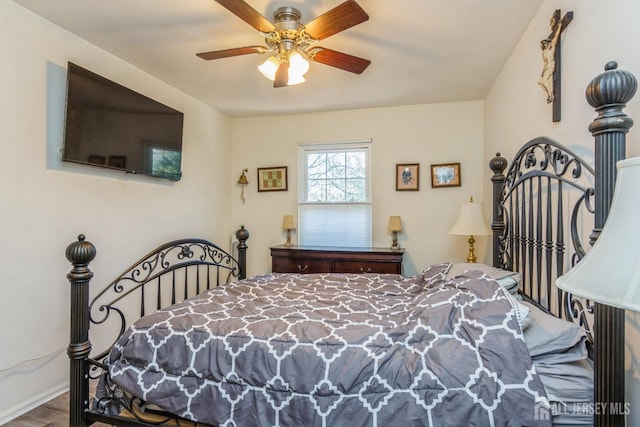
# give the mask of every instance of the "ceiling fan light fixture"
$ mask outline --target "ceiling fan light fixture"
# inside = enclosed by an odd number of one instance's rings
[[[267,60],[265,60],[262,64],[258,66],[258,70],[262,73],[261,74],[270,80],[275,80],[275,73],[278,67],[279,63],[278,59],[274,56],[270,56]]]
[[[296,85],[305,82],[304,74],[306,74],[309,69],[309,62],[305,59],[297,52],[292,52],[289,57],[288,80],[288,85]],[[279,59],[275,56],[271,56],[261,64],[258,68],[262,75],[272,81],[275,81],[275,75],[280,63]]]
[[[275,11],[273,23],[267,19],[244,0],[214,0],[258,31],[264,38],[266,46],[249,46],[197,53],[197,56],[205,60],[212,60],[256,53],[261,54],[268,52],[274,53],[258,69],[267,78],[273,82],[273,87],[277,88],[301,83],[305,81],[304,75],[309,69],[309,60],[356,74],[360,74],[370,65],[371,61],[341,52],[314,45],[317,42],[368,20],[370,16],[353,0],[345,0],[339,5],[304,24],[300,23],[301,13],[293,7],[280,7]]]
[[[294,74],[301,77],[308,72],[310,66],[308,61],[298,52],[293,52],[289,58],[290,66],[289,70],[291,75],[291,71],[292,69]]]

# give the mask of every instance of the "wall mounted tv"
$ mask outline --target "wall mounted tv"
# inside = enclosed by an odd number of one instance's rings
[[[62,160],[114,169],[177,181],[181,178],[181,160],[183,121],[184,114],[180,112],[72,63],[68,63],[64,146]]]

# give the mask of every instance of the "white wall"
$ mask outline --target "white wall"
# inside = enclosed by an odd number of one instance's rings
[[[509,160],[523,143],[536,136],[547,136],[563,143],[580,154],[593,152],[593,139],[587,128],[596,115],[585,99],[585,89],[593,77],[604,71],[604,64],[610,60],[618,61],[619,68],[629,70],[640,78],[640,57],[636,48],[640,42],[640,27],[636,24],[640,13],[640,3],[635,0],[621,0],[613,2],[606,2],[599,0],[583,0],[579,2],[568,0],[547,0],[543,4],[485,99],[485,137],[484,156],[485,165],[498,150]],[[537,83],[542,64],[539,42],[550,33],[549,20],[555,9],[561,9],[563,15],[568,11],[574,11],[574,19],[564,33],[562,43],[562,120],[555,125],[551,119],[551,106],[547,104],[544,93]],[[627,381],[627,399],[632,405],[628,425],[640,425],[640,372],[638,368],[640,356],[640,316],[628,312],[626,357]],[[640,156],[640,129],[633,127],[627,137],[627,157]],[[638,122],[640,115],[640,94],[629,102],[626,112]],[[489,186],[485,184],[485,200],[491,194]]]
[[[473,195],[476,201],[480,201],[481,181],[484,166],[479,160],[482,156],[483,114],[483,101],[464,102],[296,115],[233,119],[232,167],[236,180],[243,168],[249,168],[248,178],[250,183],[245,189],[246,204],[241,203],[240,186],[236,184],[232,196],[233,218],[239,223],[244,223],[252,233],[249,243],[249,274],[263,274],[271,270],[269,247],[283,243],[286,237],[281,228],[283,216],[291,213],[297,218],[297,201],[298,147],[299,143],[372,140],[373,190],[373,246],[386,247],[391,246],[391,235],[386,231],[390,214],[402,216],[404,231],[398,236],[401,246],[405,247],[404,274],[413,275],[434,262],[466,260],[468,243],[464,237],[450,236],[446,233],[455,220],[459,205]],[[289,190],[285,192],[257,192],[257,167],[288,166]],[[444,163],[461,162],[462,187],[432,189],[430,181],[430,164]],[[420,163],[420,191],[395,191],[395,168],[397,163]],[[481,250],[477,254],[481,261],[485,252]]]
[[[64,389],[68,381],[68,363],[65,350],[68,342],[69,302],[69,285],[64,276],[71,268],[64,256],[65,247],[81,232],[97,246],[98,254],[92,266],[95,273],[93,289],[108,282],[138,256],[168,239],[190,235],[206,237],[218,242],[230,242],[230,232],[235,225],[230,220],[231,169],[228,162],[231,124],[228,118],[143,72],[34,15],[12,2],[0,2],[0,50],[3,56],[0,66],[0,146],[3,151],[0,192],[0,290],[0,424],[18,413]],[[185,113],[184,132],[183,179],[176,183],[59,162],[62,143],[67,60],[81,65]],[[50,355],[9,369],[20,361]]]

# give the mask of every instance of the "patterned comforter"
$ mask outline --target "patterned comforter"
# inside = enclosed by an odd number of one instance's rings
[[[412,277],[372,274],[269,274],[226,285],[140,319],[118,340],[109,357],[109,372],[113,381],[134,395],[182,417],[208,424],[230,426],[491,426],[549,425],[545,392],[528,355],[512,299],[495,281],[475,270],[445,281],[448,264],[430,266],[422,275]]]

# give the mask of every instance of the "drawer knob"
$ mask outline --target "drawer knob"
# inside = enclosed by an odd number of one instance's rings
[[[361,274],[362,273],[369,273],[371,272],[371,268],[368,268],[367,267],[366,272],[362,266],[360,269]]]
[[[298,271],[302,273],[303,272],[304,272],[309,269],[308,265],[306,265],[303,267],[300,265],[297,266]]]

